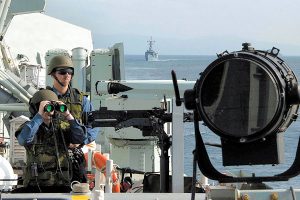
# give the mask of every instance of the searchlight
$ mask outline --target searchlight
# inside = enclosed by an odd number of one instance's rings
[[[193,110],[195,119],[196,157],[199,167],[203,174],[209,178],[217,180],[221,182],[240,182],[244,181],[253,182],[286,180],[299,174],[300,168],[300,155],[299,143],[295,160],[291,167],[286,171],[280,174],[274,176],[260,177],[234,177],[225,175],[217,171],[212,165],[210,161],[200,133],[199,124],[201,120],[211,131],[219,136],[221,140],[223,166],[252,165],[269,164],[273,165],[282,163],[284,156],[284,140],[283,136],[284,132],[297,117],[300,100],[300,95],[298,82],[296,77],[291,68],[278,56],[280,50],[274,47],[269,51],[256,50],[248,43],[244,43],[242,50],[229,53],[225,51],[202,72],[193,89],[186,90],[184,94],[184,98],[180,100],[175,72],[172,72],[177,105],[184,101],[185,107],[189,110]]]

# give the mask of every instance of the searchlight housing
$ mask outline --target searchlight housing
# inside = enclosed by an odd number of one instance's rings
[[[275,132],[283,132],[297,116],[298,105],[300,101],[299,96],[298,82],[296,76],[283,60],[278,57],[279,49],[273,48],[270,52],[262,51],[256,51],[245,44],[242,51],[219,55],[219,58],[210,64],[201,75],[195,85],[194,90],[197,110],[202,119],[210,129],[224,139],[239,143],[246,143],[261,139]]]
[[[216,179],[222,182],[230,182],[251,181],[258,182],[265,181],[286,180],[291,177],[298,175],[300,168],[300,155],[296,156],[295,161],[287,171],[272,177],[233,177],[222,174],[215,169],[210,162],[208,155],[199,130],[199,121],[202,121],[211,131],[219,136],[221,140],[222,156],[224,166],[242,165],[279,164],[283,162],[284,156],[284,146],[283,133],[297,117],[300,100],[300,92],[297,78],[292,70],[279,56],[279,49],[274,47],[269,51],[256,50],[248,43],[244,43],[242,50],[229,53],[225,51],[202,72],[193,89],[186,90],[182,100],[176,91],[178,88],[176,81],[176,73],[172,72],[174,87],[178,105],[183,101],[187,109],[194,111],[195,124],[196,150],[198,161],[198,165],[204,175],[212,179]],[[300,153],[299,144],[297,154]]]

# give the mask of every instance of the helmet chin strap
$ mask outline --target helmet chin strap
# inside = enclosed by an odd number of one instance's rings
[[[57,76],[54,74],[53,75],[54,79],[59,83],[61,87],[65,87],[65,86],[62,82],[58,80]]]

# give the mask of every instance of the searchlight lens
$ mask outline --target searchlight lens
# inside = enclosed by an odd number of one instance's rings
[[[203,83],[201,93],[199,93],[199,97],[201,100],[202,111],[209,122],[214,124],[214,128],[218,129],[224,134],[229,136],[240,137],[250,136],[264,129],[272,120],[278,109],[280,96],[277,86],[272,76],[264,69],[257,64],[248,60],[235,59],[231,59],[216,65],[207,75]]]
[[[211,130],[223,138],[242,143],[246,142],[250,142],[264,137],[271,133],[280,131],[286,129],[296,115],[299,104],[289,105],[289,102],[299,102],[299,99],[289,99],[290,95],[295,97],[295,85],[298,85],[296,77],[286,64],[274,54],[266,52],[251,50],[243,50],[242,51],[230,53],[221,56],[207,67],[195,85],[195,103],[201,119]]]

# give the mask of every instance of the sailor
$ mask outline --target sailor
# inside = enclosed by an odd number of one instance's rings
[[[48,88],[58,95],[58,99],[63,102],[67,105],[68,109],[74,118],[79,121],[79,123],[83,125],[86,130],[86,136],[83,148],[86,152],[88,148],[89,149],[96,150],[96,145],[95,140],[99,132],[99,128],[93,128],[88,124],[84,124],[83,121],[84,113],[88,113],[93,111],[93,107],[87,96],[76,88],[71,88],[71,81],[73,77],[74,73],[74,69],[72,61],[69,56],[62,55],[58,55],[53,57],[50,61],[48,66],[47,73],[49,75],[53,78],[53,86],[51,87],[47,86],[47,90]],[[73,173],[73,177],[76,181],[76,175],[79,182],[87,182],[86,177],[79,174]],[[85,163],[80,163],[79,167],[75,165],[75,172],[81,171],[85,171]],[[69,124],[67,123],[61,124],[63,129]],[[82,153],[82,149],[76,147],[76,149]]]
[[[14,192],[27,192],[31,193],[38,192],[45,192],[49,193],[54,192],[70,192],[70,185],[73,179],[73,171],[72,162],[69,156],[69,151],[73,149],[78,145],[83,143],[85,139],[85,129],[81,126],[67,107],[62,101],[59,101],[57,96],[52,90],[42,89],[35,93],[30,100],[29,110],[32,116],[32,119],[24,124],[17,130],[15,134],[20,145],[24,146],[26,150],[27,159],[26,163],[27,165],[23,175],[23,183],[24,187],[16,189]],[[61,127],[62,122],[68,121],[68,127]]]
[[[51,89],[55,93],[58,95],[59,100],[63,101],[67,105],[69,110],[76,120],[77,119],[80,123],[83,123],[83,119],[84,114],[82,113],[87,113],[93,111],[93,107],[92,104],[84,93],[81,92],[77,89],[71,87],[71,81],[73,77],[74,73],[74,69],[72,61],[69,56],[55,56],[50,60],[49,65],[47,70],[47,74],[53,78],[53,86],[51,87],[47,86],[47,89]],[[99,131],[99,128],[93,128],[85,123],[85,127],[87,130],[87,136],[83,144],[89,144],[94,143],[95,140]]]

